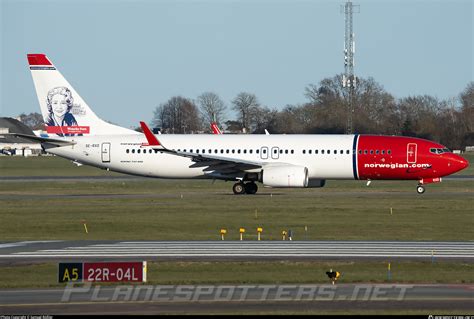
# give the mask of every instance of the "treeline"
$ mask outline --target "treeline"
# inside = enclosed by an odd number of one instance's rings
[[[346,90],[342,88],[342,74],[329,78],[325,78],[316,85],[312,84],[305,88],[306,103],[295,105],[288,105],[283,108],[270,107],[262,105],[255,94],[244,92],[239,93],[228,105],[214,92],[206,92],[198,96],[195,100],[180,96],[175,96],[155,108],[151,122],[153,127],[160,128],[163,133],[186,134],[210,132],[210,122],[215,121],[223,129],[231,133],[264,133],[265,128],[273,134],[341,134],[346,132],[348,109],[348,95]],[[353,103],[354,107],[353,128],[355,133],[370,134],[401,135],[419,137],[439,142],[453,149],[462,149],[466,146],[474,146],[474,82],[470,82],[458,96],[443,101],[428,95],[411,96],[397,99],[372,78],[365,79],[360,78],[354,94]],[[37,112],[29,115],[20,114],[21,121],[35,129],[43,125],[41,117]],[[234,120],[227,117],[229,108],[233,110],[237,116]]]
[[[306,103],[297,105],[288,105],[280,110],[261,105],[254,93],[240,92],[230,103],[230,107],[237,115],[237,120],[226,119],[227,107],[217,94],[209,92],[204,93],[195,100],[182,97],[173,97],[155,109],[152,125],[160,127],[163,132],[176,134],[209,131],[209,122],[214,121],[229,132],[263,133],[265,129],[274,134],[342,134],[346,132],[349,98],[346,90],[342,88],[342,74],[329,78],[325,78],[317,85],[311,84],[305,88]],[[353,97],[354,112],[353,119],[354,133],[371,134],[402,135],[424,138],[435,141],[454,149],[462,149],[467,145],[474,145],[474,82],[469,83],[465,89],[457,97],[446,100],[441,100],[428,95],[411,96],[397,99],[372,78],[365,79],[360,78]]]

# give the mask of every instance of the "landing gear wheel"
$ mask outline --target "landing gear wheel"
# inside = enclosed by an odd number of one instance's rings
[[[258,187],[256,183],[252,182],[250,182],[245,184],[245,192],[248,194],[256,194],[257,190],[258,192]]]
[[[418,185],[417,188],[417,193],[419,194],[423,194],[425,191],[425,187],[422,185]]]
[[[244,194],[246,191],[244,184],[242,182],[238,182],[233,185],[233,190],[234,194],[239,195]]]

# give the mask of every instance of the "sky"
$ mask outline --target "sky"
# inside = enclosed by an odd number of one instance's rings
[[[15,117],[22,113],[40,112],[26,57],[27,53],[45,53],[100,118],[127,127],[137,127],[141,120],[151,122],[154,108],[176,95],[195,99],[205,91],[216,92],[230,108],[233,97],[243,91],[255,94],[262,105],[277,109],[307,101],[304,95],[304,87],[344,72],[344,17],[340,6],[346,1],[290,0],[137,0],[0,0],[0,56],[1,66],[0,89],[0,116]],[[414,95],[427,94],[443,99],[456,97],[473,80],[474,70],[474,0],[371,0],[353,1],[360,8],[354,15],[355,51],[355,74],[360,77],[373,77],[384,89],[398,98]],[[233,111],[228,111],[228,118],[235,118]]]

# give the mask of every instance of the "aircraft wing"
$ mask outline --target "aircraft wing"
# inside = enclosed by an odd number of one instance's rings
[[[143,131],[147,139],[149,146],[161,152],[189,158],[195,163],[190,166],[192,168],[205,167],[204,171],[209,173],[211,176],[213,172],[222,175],[228,175],[237,174],[249,170],[261,168],[267,163],[265,162],[257,162],[238,159],[232,159],[210,154],[201,154],[171,150],[162,145],[144,122],[140,122]]]
[[[8,135],[18,137],[29,140],[33,142],[40,143],[47,143],[57,147],[67,146],[76,144],[76,142],[68,141],[66,140],[56,139],[41,137],[34,135],[30,135],[18,133],[9,133],[3,135]]]
[[[216,171],[223,174],[227,174],[236,173],[249,170],[254,169],[262,168],[265,163],[255,162],[237,159],[232,159],[216,156],[209,154],[200,154],[171,150],[164,148],[157,148],[161,152],[173,154],[179,156],[191,158],[194,163],[189,168],[206,167],[203,171]]]

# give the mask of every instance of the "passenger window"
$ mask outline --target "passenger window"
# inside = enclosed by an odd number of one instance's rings
[[[391,150],[389,150],[388,149],[387,154],[391,154]]]
[[[294,154],[294,150],[291,150],[291,154]]]
[[[238,148],[237,153],[240,154],[241,152],[240,148],[239,150]]]
[[[334,150],[334,154],[337,154],[337,150]]]
[[[192,153],[193,153],[193,150],[191,148],[189,152]]]
[[[126,149],[126,153],[128,154],[129,153],[129,149]]]
[[[288,150],[285,150],[285,154],[288,154]]]
[[[373,154],[375,152],[372,150],[370,150],[370,154]]]
[[[247,154],[247,150],[245,148],[243,151],[244,154]]]
[[[263,149],[263,154],[266,154],[267,152],[267,150],[265,149]]]
[[[316,148],[315,153],[315,154],[319,154],[317,153],[319,152]]]
[[[150,155],[151,154],[153,150],[151,148],[149,151]]]
[[[346,154],[350,154],[350,150],[346,150]]]
[[[229,154],[230,150],[229,152],[229,149],[226,149],[226,153]]]
[[[259,154],[259,149],[257,149],[256,152],[256,154]]]
[[[368,153],[368,151],[366,150],[364,150],[364,154],[367,155]]]
[[[325,154],[325,150],[323,150],[325,149],[321,150],[321,154]]]
[[[385,154],[385,150],[382,150],[381,153],[383,156]]]
[[[309,150],[308,153],[311,154],[312,154],[312,150]]]
[[[252,148],[251,150],[250,148],[249,153],[252,154],[253,152]]]
[[[137,153],[140,154],[141,152],[140,148],[139,150],[138,148]]]
[[[306,150],[303,150],[302,153],[305,154],[306,154]]]
[[[340,154],[344,154],[344,151],[342,150],[340,150]]]
[[[132,149],[132,153],[135,153],[135,149]]]
[[[376,154],[379,154],[379,150],[376,150]]]

